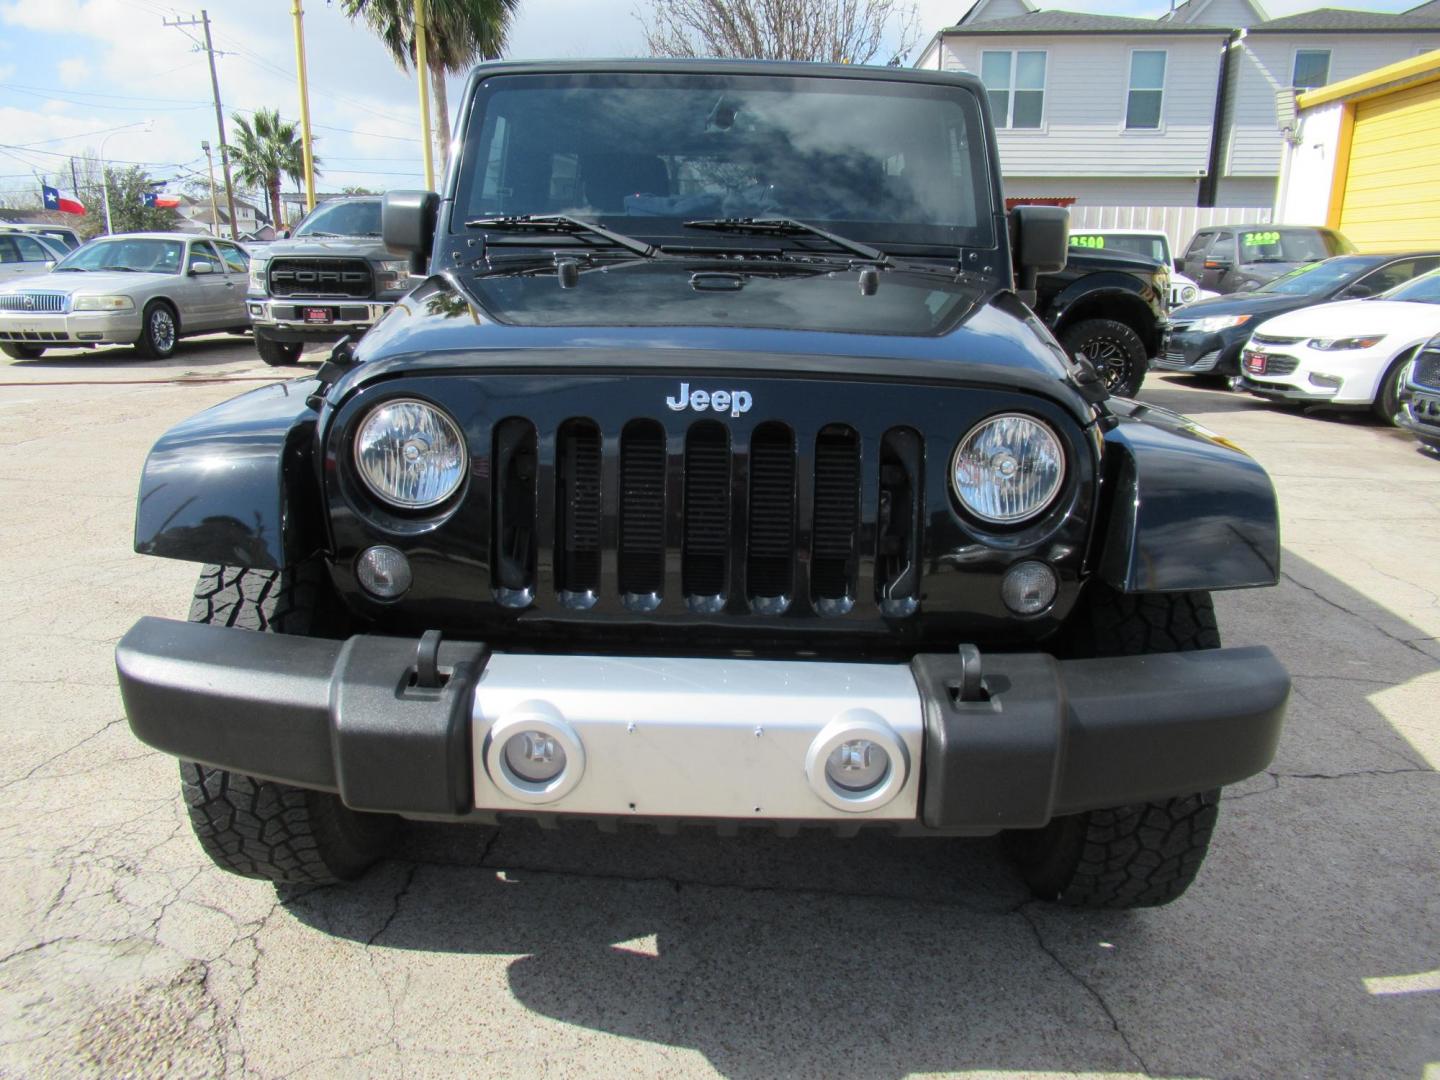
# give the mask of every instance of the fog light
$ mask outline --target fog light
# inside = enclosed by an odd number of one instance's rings
[[[1337,389],[1343,385],[1343,379],[1339,377],[1317,373],[1310,373],[1307,380],[1314,386],[1326,389]]]
[[[905,744],[881,715],[869,709],[857,708],[844,711],[824,727],[811,744],[806,756],[805,771],[813,791],[827,805],[846,812],[861,813],[880,808],[895,798],[907,781],[909,760]]]
[[[385,546],[375,546],[365,550],[357,560],[356,571],[359,582],[366,591],[381,599],[395,599],[407,592],[412,583],[412,573],[406,556],[396,548]]]
[[[1011,567],[1004,577],[1002,585],[1002,597],[1007,607],[1016,614],[1024,616],[1036,615],[1047,609],[1055,599],[1058,583],[1054,570],[1046,564],[1038,562],[1023,562]]]
[[[825,768],[827,777],[838,787],[851,792],[864,792],[874,787],[883,780],[890,767],[889,755],[884,749],[868,739],[856,739],[841,743],[828,756]]]
[[[525,781],[542,784],[552,780],[565,769],[567,757],[563,748],[552,735],[537,731],[526,731],[510,737],[505,743],[504,752],[506,762],[512,772]]]

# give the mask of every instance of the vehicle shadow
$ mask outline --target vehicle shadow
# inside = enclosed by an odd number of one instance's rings
[[[170,365],[211,366],[218,364],[232,365],[236,362],[235,349],[248,346],[253,352],[252,338],[240,335],[209,335],[202,337],[181,339],[171,357],[159,360],[140,356],[132,346],[108,345],[86,350],[71,349],[48,351],[42,357],[31,359],[9,359],[6,366],[24,370],[71,370],[131,368],[161,370]]]
[[[1435,995],[1381,999],[1367,993],[1363,979],[1432,969],[1434,851],[1424,824],[1440,815],[1440,789],[1432,770],[1374,703],[1384,692],[1440,670],[1440,662],[1412,644],[1425,634],[1289,552],[1281,588],[1222,595],[1219,605],[1226,644],[1269,643],[1297,677],[1286,733],[1271,773],[1228,790],[1215,846],[1195,888],[1172,907],[1136,913],[1075,911],[1031,901],[996,840],[901,840],[880,835],[779,837],[758,832],[727,838],[699,831],[664,837],[643,829],[607,834],[582,825],[545,830],[527,822],[467,829],[407,823],[397,859],[352,886],[280,894],[291,916],[319,931],[386,950],[427,953],[428,985],[404,975],[405,1009],[427,1046],[443,1045],[468,1012],[471,1038],[488,991],[465,957],[507,956],[506,977],[513,1000],[545,1018],[646,1043],[695,1050],[724,1077],[886,1077],[971,1070],[1188,1075],[1417,1075],[1435,1051]],[[1365,666],[1352,681],[1342,663],[1319,672],[1320,657],[1346,657]],[[426,1001],[425,984],[445,999]]]

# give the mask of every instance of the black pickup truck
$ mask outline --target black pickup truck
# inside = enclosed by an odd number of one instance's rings
[[[1230,442],[1175,414],[1111,396],[1090,363],[1073,361],[1032,309],[1038,275],[1066,264],[1065,211],[1004,205],[985,90],[972,76],[864,67],[718,62],[583,62],[486,64],[471,75],[458,125],[462,141],[446,192],[388,195],[383,236],[425,279],[368,334],[305,378],[261,388],[183,422],[158,441],[141,475],[136,550],[201,564],[189,621],[142,617],[116,649],[120,686],[134,734],[179,759],[183,793],[201,847],[224,869],[281,883],[352,879],[393,848],[397,818],[495,825],[516,817],[623,825],[862,829],[936,838],[1004,835],[1035,894],[1073,904],[1129,908],[1174,900],[1197,875],[1216,821],[1219,789],[1264,769],[1276,747],[1290,679],[1265,647],[1221,648],[1210,592],[1275,584],[1280,557],[1275,496],[1266,472]]]

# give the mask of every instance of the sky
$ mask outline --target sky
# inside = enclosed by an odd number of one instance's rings
[[[111,161],[143,164],[156,177],[180,181],[204,176],[203,140],[218,144],[207,60],[197,44],[200,27],[168,28],[164,22],[199,17],[200,9],[173,0],[0,0],[0,205],[14,192],[38,193],[35,173],[68,176],[68,156],[89,148]],[[350,23],[333,0],[304,0],[312,123],[323,168],[316,187],[325,192],[356,184],[380,189],[423,186],[416,82],[400,72],[368,29]],[[207,0],[227,126],[231,112],[277,107],[288,120],[299,116],[290,0]],[[636,14],[649,0],[522,0],[510,36],[510,59],[637,56],[643,53],[642,27]],[[1170,7],[1168,0],[1042,0],[1041,6],[1116,15],[1156,16]],[[954,19],[957,4],[945,0],[917,0],[922,41]],[[1402,11],[1419,0],[1329,0],[1329,4],[1379,11]],[[1262,0],[1272,18],[1324,5],[1313,0]],[[458,104],[463,79],[450,82],[452,111]]]

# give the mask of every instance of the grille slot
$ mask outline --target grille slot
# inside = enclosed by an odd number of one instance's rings
[[[1262,374],[1269,375],[1286,375],[1291,374],[1298,368],[1298,360],[1292,357],[1271,355],[1267,357],[1266,366]]]
[[[688,601],[695,610],[714,612],[723,608],[727,588],[730,520],[730,451],[728,430],[717,422],[702,422],[692,426],[687,436],[685,456],[684,514],[682,566],[682,588]]]
[[[1257,333],[1251,335],[1250,344],[1256,346],[1279,346],[1297,344],[1306,339],[1297,337],[1266,336]]]
[[[876,601],[886,616],[907,616],[918,608],[921,551],[923,442],[917,432],[908,428],[895,428],[885,433],[881,440],[880,457],[876,570],[875,577]]]
[[[268,269],[269,291],[272,297],[328,297],[369,298],[373,293],[373,281],[369,264],[364,259],[283,257],[272,260]]]
[[[795,545],[796,462],[793,436],[788,426],[767,422],[756,429],[751,440],[746,582],[749,598],[757,611],[766,614],[779,614],[787,608],[793,591],[793,564]]]
[[[535,426],[527,420],[512,418],[501,422],[495,429],[493,463],[494,488],[492,586],[497,602],[511,608],[527,608],[534,600],[536,561],[536,517],[537,443]]]
[[[663,590],[665,563],[665,501],[666,439],[664,429],[652,421],[635,421],[626,426],[621,437],[618,585],[629,607],[645,610],[655,607]]]
[[[811,590],[817,609],[823,614],[845,614],[853,604],[860,494],[860,441],[856,431],[847,427],[832,425],[822,430],[817,437],[815,456],[815,479],[812,538]]]
[[[601,461],[602,447],[598,428],[590,421],[571,421],[562,425],[557,436],[556,472],[557,554],[556,583],[567,606],[587,608],[594,605],[600,577],[602,505]]]

